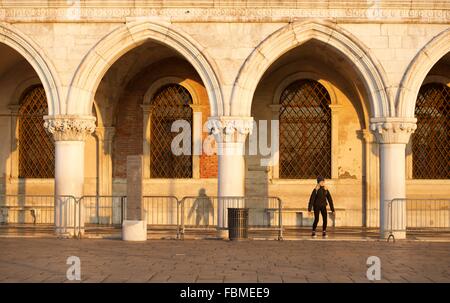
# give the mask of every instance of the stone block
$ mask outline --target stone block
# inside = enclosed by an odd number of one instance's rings
[[[143,157],[144,156],[140,155],[127,156],[127,220],[142,220],[143,211],[142,207],[143,185]]]
[[[138,220],[124,220],[122,226],[122,239],[125,241],[146,241],[147,239],[147,226],[146,221]]]

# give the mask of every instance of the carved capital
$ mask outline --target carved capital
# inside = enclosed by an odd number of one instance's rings
[[[406,144],[409,142],[410,136],[414,132],[417,127],[416,123],[417,119],[415,118],[407,118],[388,117],[384,118],[371,118],[371,129],[374,133],[377,139],[378,143],[385,144],[393,143]]]
[[[279,114],[280,110],[282,106],[281,104],[269,104],[268,106],[273,113]]]
[[[99,140],[106,141],[112,141],[115,134],[115,127],[96,127],[95,130],[94,134],[96,135]]]
[[[224,116],[220,117],[210,117],[207,123],[207,127],[210,132],[215,138],[218,143],[231,142],[245,142],[247,135],[252,133],[253,127],[253,117],[241,117]]]
[[[150,104],[142,104],[140,105],[143,110],[144,114],[148,114],[147,115],[151,113],[154,107],[155,106],[153,106]]]
[[[207,105],[201,104],[191,104],[189,105],[193,112],[201,112],[207,108]]]
[[[357,135],[358,139],[363,140],[363,142],[368,143],[376,143],[374,134],[368,129],[362,129],[357,131]]]
[[[343,109],[343,105],[339,104],[332,104],[328,105],[330,109],[333,113],[337,113]]]
[[[47,132],[51,133],[55,141],[84,141],[88,135],[90,135],[96,129],[95,122],[95,117],[91,116],[65,115],[58,116],[44,116],[44,126]]]
[[[10,104],[9,106],[8,104],[8,109],[9,109],[11,114],[14,115],[18,115],[18,114],[20,110],[20,104]]]

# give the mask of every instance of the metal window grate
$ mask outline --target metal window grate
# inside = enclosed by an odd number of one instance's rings
[[[152,107],[151,120],[151,146],[150,150],[151,160],[151,177],[156,178],[192,178],[192,155],[174,155],[171,150],[171,142],[178,133],[171,132],[171,127],[174,121],[179,120],[185,120],[192,126],[193,113],[190,104],[192,104],[192,98],[187,89],[180,85],[176,84],[169,84],[161,87],[154,96],[151,102]]]
[[[43,116],[48,114],[48,107],[44,88],[40,85],[29,90],[24,96],[21,101],[18,120],[19,122],[19,138],[18,142],[19,150],[19,178],[54,178],[54,145],[51,135],[46,132],[43,125]]]
[[[327,91],[319,82],[311,80],[306,79],[296,81],[289,85],[283,92],[280,99],[280,113],[279,117],[280,129],[280,154],[279,171],[280,178],[308,179],[315,178],[320,175],[326,178],[331,178],[331,110],[329,106],[331,102],[330,97]]]
[[[450,88],[445,85],[438,83],[430,83],[422,86],[419,92],[416,104],[415,115],[417,118],[417,128],[412,137],[413,176],[416,179],[450,179],[450,173]]]

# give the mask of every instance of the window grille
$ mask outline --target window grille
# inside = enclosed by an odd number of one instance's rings
[[[450,88],[444,84],[436,83],[429,83],[421,87],[416,103],[415,114],[417,121],[417,128],[412,136],[413,177],[416,179],[450,179]]]
[[[305,179],[315,179],[319,174],[326,178],[331,178],[331,110],[329,106],[332,102],[327,91],[319,82],[306,79],[296,81],[289,85],[282,93],[280,100],[280,112],[279,116],[280,132],[279,145],[280,143],[280,153],[279,172],[280,178]]]
[[[54,145],[52,137],[45,130],[43,116],[48,114],[48,107],[44,88],[41,86],[37,86],[28,90],[21,100],[18,119],[19,123],[19,137],[18,141],[19,153],[19,178],[54,178]]]
[[[174,121],[179,120],[186,120],[192,128],[193,113],[190,104],[192,104],[192,98],[187,89],[180,85],[176,84],[169,84],[161,87],[156,93],[152,99],[151,124],[150,160],[151,178],[192,178],[192,155],[174,155],[171,150],[171,143],[173,138],[179,133],[171,132],[171,127]]]

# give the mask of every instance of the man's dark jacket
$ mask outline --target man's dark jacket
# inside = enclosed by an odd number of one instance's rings
[[[321,187],[316,187],[312,192],[310,198],[308,207],[308,211],[310,211],[313,209],[321,209],[327,205],[327,199],[330,206],[331,211],[334,212],[334,208],[333,201],[331,195],[328,190],[323,186],[319,186]]]

